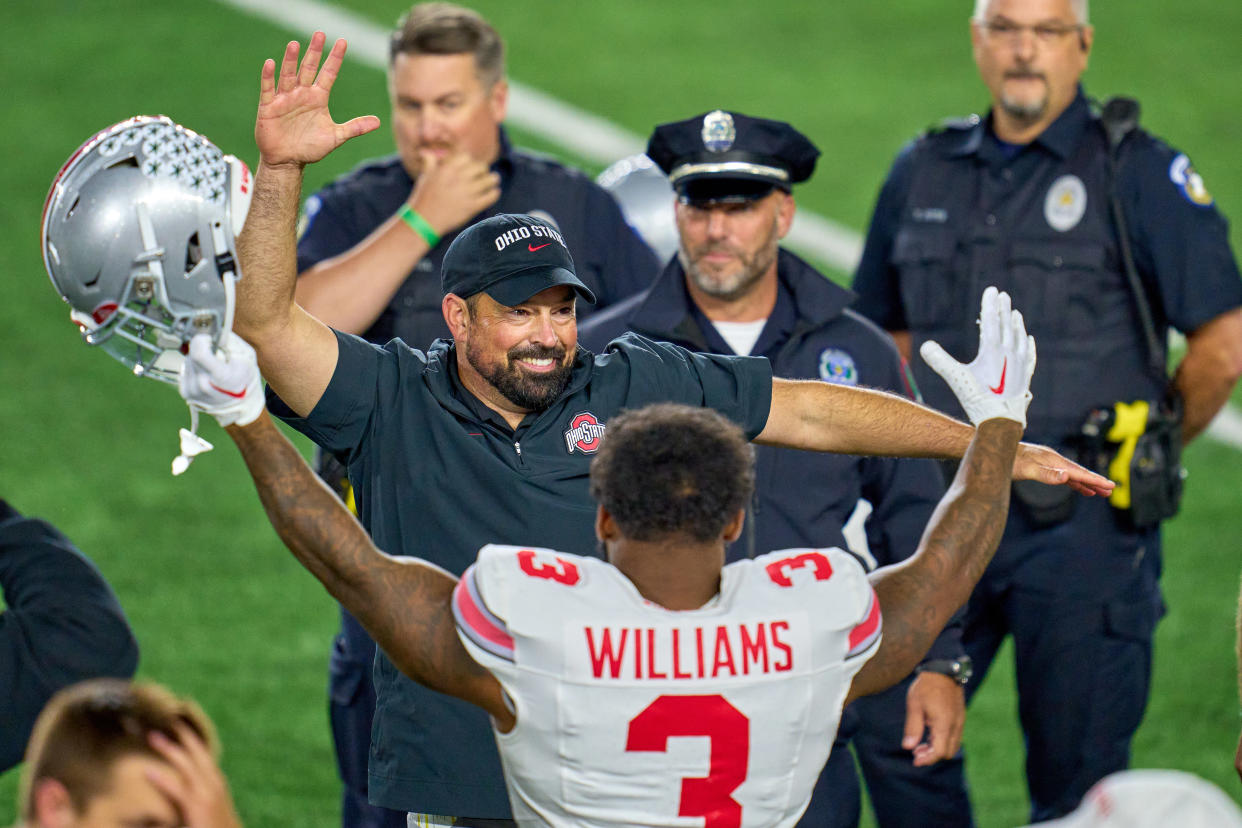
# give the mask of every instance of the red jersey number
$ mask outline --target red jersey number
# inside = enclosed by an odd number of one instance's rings
[[[551,580],[569,586],[577,584],[580,579],[580,574],[576,565],[558,556],[555,559],[555,563],[542,563],[535,560],[536,553],[531,550],[521,550],[517,555],[520,568],[527,575],[538,578]]]
[[[793,583],[787,572],[791,570],[809,566],[813,567],[815,580],[828,580],[832,575],[833,571],[830,563],[826,556],[819,552],[808,552],[780,559],[767,564],[766,570],[771,580],[778,585],[784,587],[792,587]]]
[[[704,828],[737,828],[741,825],[742,807],[730,795],[746,780],[749,749],[749,719],[719,695],[696,695],[680,696],[667,695],[659,697],[629,723],[626,751],[666,751],[669,737],[706,736],[710,738],[710,765],[707,777],[686,777],[682,779],[679,816],[705,817]]]

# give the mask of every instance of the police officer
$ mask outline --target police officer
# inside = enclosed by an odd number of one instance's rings
[[[578,549],[591,544],[594,512],[586,486],[589,462],[612,415],[657,400],[717,408],[765,443],[819,451],[960,457],[974,433],[970,426],[899,397],[856,387],[772,379],[767,359],[692,354],[675,346],[629,337],[598,357],[577,347],[576,298],[593,302],[593,291],[576,277],[565,237],[546,220],[505,213],[471,225],[449,247],[442,272],[442,312],[454,340],[437,340],[424,353],[393,339],[382,348],[327,327],[292,300],[296,274],[292,233],[304,168],[350,138],[379,127],[374,115],[334,124],[328,110],[330,89],[343,60],[344,40],[324,56],[324,34],[316,32],[299,67],[299,44],[287,45],[278,70],[273,60],[263,64],[255,134],[260,153],[253,200],[237,252],[246,277],[238,285],[235,331],[253,345],[267,380],[292,411],[287,418],[329,451],[346,452],[360,519],[379,546],[395,554],[415,554],[459,573],[483,543],[499,541]],[[370,795],[378,804],[449,817],[494,818],[509,814],[496,749],[484,716],[460,702],[416,690],[381,653],[376,655],[377,705],[369,773]],[[1106,493],[1112,485],[1045,448],[1023,443],[1014,474]]]
[[[1124,430],[1134,437],[1168,419],[1133,413],[1159,410],[1167,385],[1163,348],[1169,325],[1187,334],[1187,351],[1171,381],[1185,408],[1179,436],[1188,441],[1205,428],[1242,373],[1242,288],[1223,219],[1186,156],[1120,119],[1108,118],[1120,145],[1114,153],[1107,130],[1079,86],[1094,38],[1085,0],[977,0],[971,30],[975,61],[993,102],[990,114],[934,130],[902,150],[881,190],[854,284],[861,311],[892,332],[908,353],[932,337],[960,356],[975,336],[971,313],[985,284],[1011,292],[1040,348],[1028,436],[1066,450],[1081,442],[1082,432]],[[1002,547],[968,604],[963,639],[976,671],[967,693],[974,691],[1007,634],[1014,637],[1020,717],[1025,736],[1032,820],[1070,813],[1094,782],[1128,764],[1129,746],[1148,699],[1152,637],[1162,606],[1158,582],[1161,564],[1159,527],[1138,519],[1147,506],[1122,457],[1109,466],[1125,483],[1111,499],[1064,499],[1045,487],[1018,485]],[[929,403],[951,413],[960,411],[947,386],[916,364],[917,382]],[[1151,336],[1141,318],[1144,307],[1152,315]]]
[[[648,290],[592,316],[580,327],[580,343],[597,353],[626,330],[702,352],[767,356],[776,376],[873,387],[910,394],[892,339],[848,307],[854,296],[779,245],[796,213],[792,186],[811,177],[819,152],[812,142],[787,123],[719,110],[655,128],[646,152],[673,184],[679,251]],[[881,694],[856,701],[844,714],[841,731],[801,825],[857,826],[860,814],[860,794],[849,743],[853,741],[881,826],[968,825],[970,817],[958,747],[965,714],[960,628],[955,624],[941,634],[922,666],[926,669]],[[730,560],[790,547],[847,547],[843,528],[861,497],[874,507],[867,525],[869,551],[878,566],[896,562],[911,554],[944,487],[934,461],[816,454],[771,447],[758,447],[756,495],[743,539],[729,547]],[[909,696],[912,745],[903,746]]]
[[[297,301],[328,325],[381,344],[396,336],[419,348],[448,333],[440,309],[440,271],[445,251],[462,226],[498,213],[530,213],[553,221],[572,249],[579,275],[604,305],[642,289],[659,269],[654,255],[625,222],[612,197],[578,171],[512,146],[502,124],[507,104],[503,41],[495,29],[474,11],[442,2],[414,5],[391,36],[388,79],[396,154],[366,163],[320,190],[306,201],[306,226],[298,243]],[[375,647],[355,620],[342,610],[342,629],[334,644],[330,678],[331,715],[339,769],[344,783],[343,824],[349,826],[375,823],[404,826],[404,814],[385,814],[368,809],[366,770],[374,702],[371,667]],[[319,470],[334,485],[344,480],[343,468],[330,457],[320,455]]]

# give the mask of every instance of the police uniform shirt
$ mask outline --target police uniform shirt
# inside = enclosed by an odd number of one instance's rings
[[[307,418],[285,417],[288,422],[328,450],[346,452],[360,519],[380,549],[392,554],[419,556],[460,575],[487,542],[516,542],[587,552],[596,548],[594,529],[595,505],[588,493],[588,467],[609,419],[621,410],[661,401],[711,407],[740,425],[751,439],[766,425],[771,397],[771,370],[766,358],[705,356],[630,335],[598,357],[580,348],[568,388],[548,410],[527,416],[515,431],[497,416],[482,416],[456,376],[453,344],[441,339],[424,354],[397,340],[380,347],[338,332],[339,360],[327,390]],[[369,777],[371,802],[399,810],[482,816],[508,812],[503,780],[485,715],[471,705],[422,688],[402,676],[381,653],[376,664],[377,705]],[[283,415],[290,412],[274,398],[275,411]]]
[[[699,609],[673,612],[646,600],[620,571],[603,561],[542,549],[488,546],[454,589],[453,606],[459,635],[469,654],[499,680],[518,715],[514,729],[496,735],[516,820],[520,825],[629,826],[676,826],[707,823],[753,828],[793,826],[802,814],[833,743],[845,698],[856,673],[880,646],[880,606],[859,561],[841,549],[788,549],[724,567],[718,595]]]
[[[1090,408],[1160,394],[1160,382],[1148,372],[1141,330],[1121,265],[1109,211],[1108,142],[1080,89],[1076,99],[1033,143],[1021,148],[1004,147],[993,137],[989,120],[974,118],[928,134],[902,149],[882,187],[854,282],[859,298],[856,308],[888,330],[911,330],[913,353],[924,339],[935,338],[960,360],[970,361],[978,344],[974,322],[982,289],[991,283],[1010,290],[1040,348],[1040,369],[1033,379],[1029,439],[1057,444],[1076,429]],[[1169,324],[1186,333],[1242,303],[1242,282],[1228,242],[1227,225],[1185,155],[1138,129],[1122,145],[1116,186],[1126,219],[1134,257],[1161,334]],[[923,394],[932,406],[960,415],[960,408],[947,386],[915,356],[912,366]]]
[[[599,308],[644,289],[659,270],[659,262],[651,250],[626,223],[614,198],[583,174],[551,159],[513,148],[504,130],[500,129],[500,154],[491,169],[501,176],[501,195],[497,203],[473,218],[468,224],[502,213],[527,213],[552,221],[562,233],[573,256],[577,276],[596,294]],[[306,226],[297,244],[298,269],[301,273],[316,263],[349,250],[389,219],[409,196],[414,183],[397,156],[367,162],[319,191],[306,201]],[[441,311],[441,265],[444,254],[459,231],[449,232],[417,265],[364,336],[369,341],[383,343],[396,336],[416,347],[425,348],[436,338],[449,336]],[[579,318],[592,312],[591,306],[579,302]]]

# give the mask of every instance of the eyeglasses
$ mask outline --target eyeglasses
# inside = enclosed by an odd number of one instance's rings
[[[1005,20],[980,21],[979,26],[985,30],[990,36],[1011,41],[1018,41],[1026,31],[1032,32],[1039,43],[1046,44],[1053,44],[1065,36],[1074,32],[1080,32],[1083,28],[1081,24],[1041,23],[1033,25],[1024,25]]]

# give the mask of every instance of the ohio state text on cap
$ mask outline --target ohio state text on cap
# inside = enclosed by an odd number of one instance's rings
[[[596,300],[591,290],[577,278],[572,258],[560,232],[548,222],[523,214],[501,214],[473,224],[460,233],[446,252],[442,266],[442,289],[445,294],[451,293],[465,299],[483,291],[500,304],[512,307],[521,304],[543,290],[562,285],[571,288],[588,303],[594,304]]]

